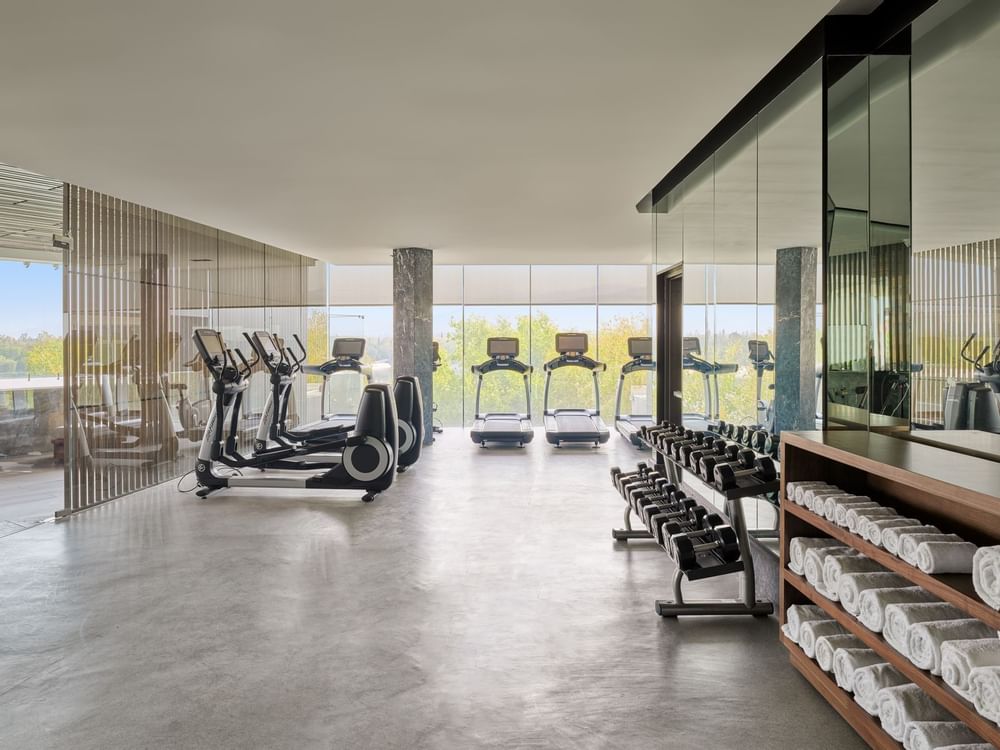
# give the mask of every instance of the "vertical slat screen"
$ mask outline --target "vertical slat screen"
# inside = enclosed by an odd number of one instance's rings
[[[978,334],[968,350],[973,358],[987,345],[993,346],[1000,335],[1000,239],[985,241],[913,253],[913,361],[924,368],[914,376],[914,419],[919,422],[938,422],[942,420],[943,390],[950,382],[974,380],[974,367],[960,357],[960,348],[971,334]]]
[[[241,333],[280,324],[282,335],[305,334],[305,268],[316,263],[289,252],[73,185],[65,186],[65,232],[74,238],[73,248],[65,254],[64,289],[66,403],[67,451],[64,513],[71,513],[190,472],[202,433],[198,420],[207,421],[212,389],[194,351],[190,335],[195,327],[210,326],[222,329],[229,345],[247,349]],[[252,430],[267,393],[266,377],[254,374],[241,434],[244,441]],[[186,400],[194,416],[181,420],[180,399]],[[281,315],[268,314],[269,308],[283,311]]]

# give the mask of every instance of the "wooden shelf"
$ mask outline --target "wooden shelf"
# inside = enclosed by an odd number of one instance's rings
[[[871,747],[880,750],[902,750],[902,744],[893,739],[881,726],[878,720],[870,715],[856,703],[851,695],[839,687],[832,676],[825,672],[792,641],[782,634],[779,639],[789,652],[792,665],[805,677]]]
[[[783,580],[790,584],[816,604],[823,608],[828,614],[898,670],[908,679],[917,685],[940,705],[957,719],[965,723],[985,740],[1000,747],[1000,727],[978,713],[972,703],[960,696],[941,679],[917,667],[904,655],[895,650],[881,635],[868,629],[839,605],[820,594],[803,578],[786,569],[782,571]]]
[[[994,462],[887,436],[865,432],[811,432],[782,434],[782,484],[780,506],[781,551],[780,620],[784,624],[788,604],[813,602],[955,717],[988,742],[1000,748],[1000,727],[976,713],[974,706],[937,677],[916,667],[878,634],[871,632],[838,604],[821,595],[804,578],[788,571],[789,541],[796,536],[825,536],[843,543],[993,629],[1000,630],[1000,613],[984,603],[975,591],[971,575],[929,575],[819,515],[786,500],[785,485],[791,481],[827,481],[853,494],[868,495],[886,506],[981,545],[1000,545],[1000,474]],[[900,748],[865,711],[797,647],[781,636],[794,664],[873,748]]]
[[[887,569],[900,575],[965,612],[971,617],[981,619],[992,628],[1000,630],[1000,613],[983,602],[974,589],[971,575],[930,575],[912,566],[885,550],[875,546],[858,536],[803,507],[786,500],[783,506],[784,511],[799,518],[823,533],[858,550]]]

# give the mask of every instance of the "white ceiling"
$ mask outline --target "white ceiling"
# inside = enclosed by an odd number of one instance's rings
[[[833,0],[547,0],[495,2],[448,0],[342,2],[183,0],[159,3],[58,1],[7,4],[0,31],[0,161],[64,179],[289,249],[340,262],[385,262],[393,246],[419,245],[436,249],[436,262],[649,262],[650,216],[637,214],[633,205],[745,92],[833,6]]]

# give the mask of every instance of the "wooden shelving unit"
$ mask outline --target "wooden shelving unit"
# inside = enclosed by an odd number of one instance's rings
[[[993,462],[878,434],[851,432],[783,433],[781,507],[781,622],[790,604],[817,604],[842,625],[986,741],[1000,748],[1000,727],[979,715],[973,706],[937,677],[916,667],[878,634],[869,630],[837,603],[822,596],[803,578],[787,569],[789,540],[798,536],[828,536],[852,547],[887,568],[1000,631],[1000,614],[982,601],[974,591],[970,575],[929,575],[802,507],[786,501],[784,488],[787,481],[824,480],[856,494],[865,494],[898,511],[980,544],[1000,544],[1000,473]],[[895,748],[901,747],[861,707],[791,641],[781,636],[793,664],[873,748]]]

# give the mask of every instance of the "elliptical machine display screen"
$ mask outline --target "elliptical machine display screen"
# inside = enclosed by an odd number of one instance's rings
[[[487,354],[491,357],[505,357],[516,358],[519,353],[519,339],[511,337],[493,337],[488,339],[487,344]]]
[[[253,335],[258,348],[258,351],[270,361],[273,362],[279,361],[282,357],[271,334],[265,331],[255,331]]]
[[[586,353],[588,349],[588,339],[587,334],[581,333],[558,333],[556,336],[555,349],[560,354],[567,354],[571,353],[582,354]]]
[[[220,367],[225,363],[225,346],[220,333],[215,330],[204,328],[194,330],[194,338],[196,345],[205,361]]]

